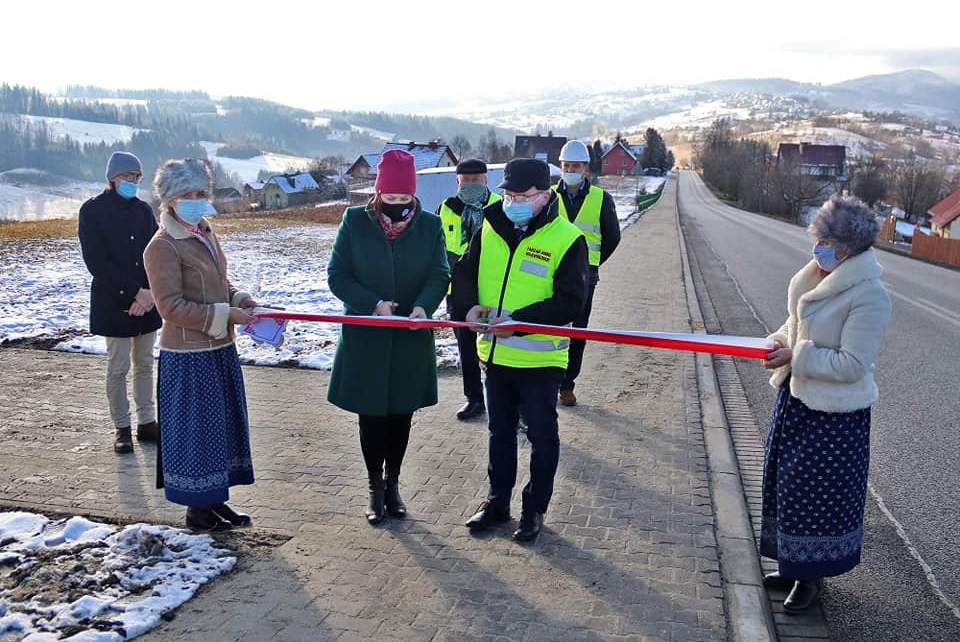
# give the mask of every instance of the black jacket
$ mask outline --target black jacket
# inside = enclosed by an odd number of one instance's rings
[[[515,310],[510,317],[517,321],[554,325],[565,325],[571,323],[578,317],[586,302],[589,273],[587,245],[582,235],[574,242],[560,261],[554,276],[554,291],[552,297]],[[467,312],[478,303],[478,279],[482,234],[479,230],[474,236],[466,253],[453,267],[451,300],[453,304],[452,318],[462,320]],[[516,235],[514,225],[503,212],[502,201],[498,201],[484,208],[484,217],[514,252],[521,241]],[[530,236],[538,229],[553,221],[558,215],[557,195],[552,195],[546,207],[532,220],[522,238]],[[530,374],[554,371],[563,372],[561,368],[529,368]]]
[[[143,263],[144,249],[158,228],[152,209],[148,204],[136,198],[125,199],[110,189],[83,203],[79,215],[79,238],[84,261],[93,278],[91,287],[90,330],[92,334],[110,337],[131,337],[155,331],[161,327],[162,321],[155,307],[141,317],[130,316],[127,311],[141,288],[150,289]]]
[[[621,241],[620,221],[617,215],[615,202],[609,193],[604,190],[600,216],[601,238],[600,261],[601,265],[611,256]],[[581,208],[587,192],[587,188],[590,184],[588,179],[584,179],[586,186],[578,191],[571,198],[562,181],[557,187],[571,222],[574,222]],[[591,266],[593,282],[598,280],[598,269]]]

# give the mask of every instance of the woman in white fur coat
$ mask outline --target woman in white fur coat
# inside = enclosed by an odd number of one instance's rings
[[[788,288],[788,319],[770,338],[776,345],[763,364],[774,372],[769,383],[779,390],[770,425],[765,458],[761,555],[778,560],[779,570],[764,577],[766,585],[790,591],[783,605],[787,612],[803,612],[819,600],[824,578],[845,573],[859,564],[863,538],[863,520],[869,462],[870,409],[879,396],[874,376],[875,363],[891,314],[890,299],[881,280],[882,269],[872,248],[879,227],[872,211],[856,198],[833,196],[818,212],[808,228],[815,241],[812,260],[793,277]]]

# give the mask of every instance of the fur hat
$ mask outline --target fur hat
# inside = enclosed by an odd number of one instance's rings
[[[167,160],[157,171],[153,183],[154,196],[163,203],[173,198],[192,192],[203,191],[212,196],[214,177],[207,161],[189,158],[181,160]]]

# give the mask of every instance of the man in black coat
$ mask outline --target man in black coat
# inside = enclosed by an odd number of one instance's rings
[[[158,437],[153,375],[153,349],[157,331],[163,324],[155,306],[143,264],[143,251],[158,228],[151,206],[136,197],[142,176],[142,165],[137,157],[127,152],[115,152],[110,158],[106,171],[107,187],[103,193],[85,202],[79,211],[79,238],[84,261],[93,278],[91,288],[90,333],[106,337],[108,356],[106,389],[111,416],[116,429],[114,448],[117,453],[132,453],[131,417],[127,391],[127,375],[133,362],[134,398],[137,406],[138,440],[156,441]]]

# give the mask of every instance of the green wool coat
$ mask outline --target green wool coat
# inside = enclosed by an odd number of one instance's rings
[[[328,266],[328,282],[332,293],[344,302],[346,315],[372,315],[379,300],[399,303],[395,315],[408,316],[414,307],[421,306],[432,317],[447,292],[450,277],[440,217],[419,209],[407,230],[390,245],[379,223],[364,206],[346,208]],[[342,409],[360,414],[379,416],[410,413],[437,403],[437,383],[434,335],[432,330],[388,329],[343,325],[328,390],[328,400]]]

